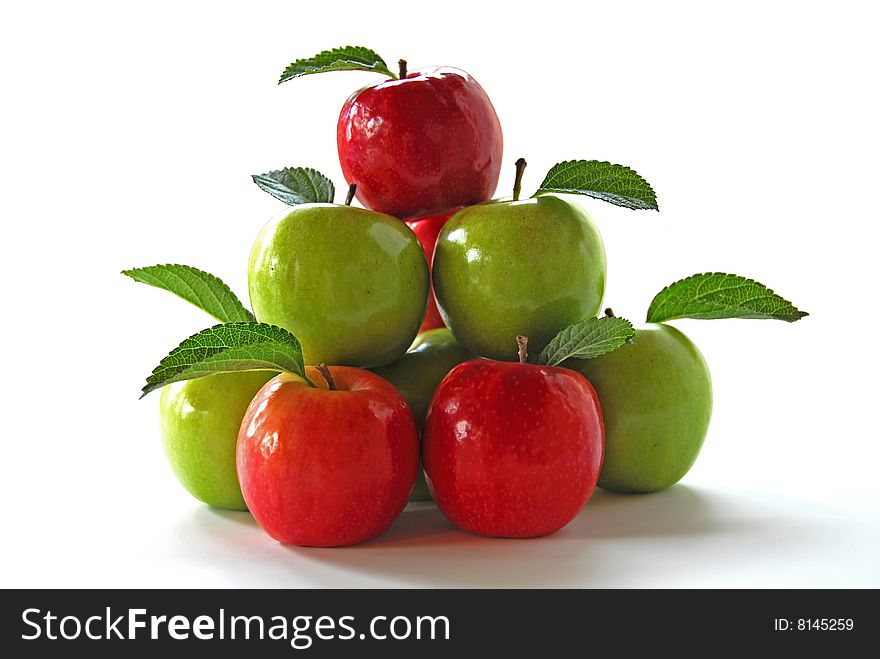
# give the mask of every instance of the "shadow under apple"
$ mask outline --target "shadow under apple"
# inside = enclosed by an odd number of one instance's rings
[[[298,558],[352,572],[368,572],[419,585],[474,587],[561,587],[580,585],[586,576],[618,573],[621,568],[621,557],[615,554],[611,541],[691,536],[702,537],[731,532],[761,531],[765,522],[731,514],[731,503],[725,498],[686,486],[677,486],[664,492],[648,495],[619,495],[598,491],[585,509],[573,522],[556,534],[543,538],[517,540],[479,537],[456,530],[436,507],[427,505],[406,510],[386,534],[363,546],[341,549],[287,548]]]
[[[284,586],[285,577],[296,577],[318,586],[367,586],[374,585],[442,587],[581,587],[584,583],[605,584],[620,583],[622,574],[634,586],[646,569],[662,569],[671,574],[687,568],[686,557],[676,556],[669,543],[696,542],[718,542],[718,537],[730,533],[759,535],[775,524],[772,516],[763,515],[732,497],[679,484],[663,492],[647,495],[619,495],[597,490],[587,507],[571,524],[552,536],[525,540],[486,538],[464,533],[452,526],[432,504],[411,504],[387,533],[368,543],[346,548],[310,548],[279,545],[262,533],[250,515],[200,507],[178,529],[185,541],[200,547],[201,560],[215,561],[224,573],[244,566],[252,578],[269,578]],[[657,542],[657,565],[652,567],[631,559],[634,546]]]

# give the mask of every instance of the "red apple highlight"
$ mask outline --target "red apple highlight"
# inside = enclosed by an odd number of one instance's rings
[[[357,198],[366,208],[403,218],[490,200],[498,183],[503,145],[501,126],[492,104],[482,87],[466,72],[451,67],[438,67],[403,73],[400,80],[385,80],[358,90],[344,104],[337,124],[337,143],[341,167],[347,182],[357,184]]]
[[[287,544],[324,547],[358,544],[383,533],[404,509],[414,484],[419,464],[419,440],[413,414],[395,387],[380,376],[357,368],[336,366],[329,368],[306,367],[314,388],[295,375],[282,374],[269,381],[257,394],[244,415],[237,445],[237,469],[244,499],[257,522],[273,538]]]
[[[429,410],[423,440],[422,455],[429,487],[436,503],[450,521],[463,530],[486,536],[522,538],[551,534],[566,525],[581,511],[595,489],[603,458],[605,441],[602,414],[594,388],[581,374],[563,368],[487,360],[472,360],[455,367],[438,386]]]

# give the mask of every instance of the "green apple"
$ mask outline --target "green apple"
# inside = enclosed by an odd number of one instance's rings
[[[564,365],[582,372],[596,389],[603,411],[606,434],[605,457],[599,480],[599,487],[617,492],[653,492],[667,488],[679,481],[695,462],[708,430],[712,407],[712,388],[709,370],[701,353],[685,335],[674,327],[663,324],[646,324],[637,327],[635,342],[592,360],[571,360]]]
[[[394,384],[413,411],[420,434],[423,428],[429,404],[436,388],[450,370],[459,364],[472,359],[474,355],[464,350],[447,328],[437,328],[420,333],[410,350],[394,364],[372,370]],[[410,501],[431,500],[422,471],[420,469]]]
[[[233,510],[247,510],[239,485],[236,470],[236,443],[241,423],[248,405],[262,386],[278,373],[256,371],[220,374],[169,384],[162,388],[160,400],[160,432],[167,458],[179,481],[195,498],[212,506]]]
[[[459,344],[448,328],[436,328],[419,334],[411,349],[397,361],[384,367],[373,369],[377,373],[395,385],[412,409],[418,428],[422,429],[430,401],[437,386],[449,371],[455,366],[475,357]]]
[[[530,351],[537,355],[559,331],[580,320],[597,315],[603,298],[606,274],[605,252],[600,234],[588,214],[579,206],[559,197],[546,195],[519,201],[496,201],[469,207],[458,212],[446,223],[438,239],[433,264],[434,291],[441,314],[462,346],[475,354],[494,359],[517,360],[517,347],[511,336],[528,335]]]
[[[302,205],[272,220],[262,229],[252,248],[249,267],[249,290],[252,307],[258,320],[283,327],[293,333],[301,342],[306,362],[371,367],[390,364],[406,352],[421,326],[427,303],[430,277],[426,259],[416,236],[402,221],[390,216],[354,207],[321,203]]]

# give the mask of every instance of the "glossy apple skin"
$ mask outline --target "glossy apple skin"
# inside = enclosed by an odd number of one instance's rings
[[[708,431],[712,408],[712,389],[710,373],[702,354],[684,334],[672,326],[661,324],[647,324],[637,327],[635,342],[593,360],[572,360],[566,364],[584,374],[595,387],[604,410],[606,433],[606,456],[599,482],[599,487],[618,492],[655,492],[669,487],[678,482],[694,464]]]
[[[459,364],[475,357],[463,349],[447,328],[438,328],[420,333],[410,351],[395,363],[373,370],[395,386],[412,409],[419,432],[423,431],[425,419],[431,399],[437,387],[450,370]],[[432,499],[421,469],[410,497],[410,501],[424,501]]]
[[[466,72],[447,66],[410,72],[403,80],[385,80],[358,90],[344,104],[337,124],[337,143],[341,167],[346,181],[357,184],[357,198],[365,207],[402,218],[490,200],[498,183],[503,145],[501,126],[492,104],[482,87]]]
[[[602,462],[604,442],[602,414],[596,394],[589,382],[578,373],[561,368],[475,359],[455,367],[440,384],[430,405],[423,440],[422,455],[430,489],[438,506],[451,522],[463,530],[482,535],[520,538],[547,535],[565,526],[580,512],[594,491]]]
[[[417,237],[422,247],[429,265],[429,270],[432,265],[434,252],[437,239],[446,222],[460,207],[430,215],[409,218],[405,221]],[[419,332],[424,332],[432,329],[446,327],[437,307],[432,286],[425,317]]]
[[[549,195],[515,202],[493,202],[465,208],[454,215],[445,225],[438,239],[433,262],[433,285],[439,309],[446,323],[463,347],[477,355],[494,359],[515,360],[517,355],[516,343],[510,338],[520,334],[528,336],[530,353],[537,355],[556,334],[569,325],[598,313],[604,293],[606,273],[605,251],[600,234],[587,213],[579,206],[557,197]]]
[[[251,304],[258,320],[288,329],[301,341],[306,363],[325,363],[359,366],[381,366],[395,361],[407,351],[418,331],[424,317],[430,283],[427,263],[417,238],[404,223],[392,217],[357,208],[327,204],[305,204],[270,221],[259,234],[252,248],[249,267],[249,289]]]
[[[412,412],[392,384],[369,371],[348,367],[330,367],[337,388],[331,392],[317,369],[308,366],[307,373],[317,387],[310,387],[299,376],[280,374],[265,385],[251,403],[243,419],[237,445],[237,468],[244,498],[256,521],[270,536],[283,543],[319,547],[350,545],[368,541],[385,531],[403,510],[414,484],[418,467],[419,440]]]
[[[221,374],[169,384],[162,388],[160,399],[160,435],[167,458],[180,483],[197,499],[211,506],[232,510],[247,510],[237,479],[235,462],[236,444],[241,421],[249,404],[261,387],[277,373],[269,372],[245,372]]]

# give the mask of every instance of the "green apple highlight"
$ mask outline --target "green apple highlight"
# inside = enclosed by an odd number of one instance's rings
[[[438,385],[452,368],[475,357],[462,347],[447,328],[437,328],[419,334],[412,348],[401,359],[390,365],[373,370],[378,374],[394,384],[411,408],[420,434],[423,428],[429,404]],[[422,471],[420,469],[410,501],[431,500]]]
[[[258,235],[251,252],[249,267],[249,290],[252,307],[258,320],[285,328],[301,341],[306,362],[371,367],[387,365],[405,354],[419,330],[426,309],[429,287],[429,269],[417,238],[405,224],[394,217],[347,206],[320,203],[301,205],[269,222]]]
[[[678,482],[694,464],[706,436],[712,411],[712,384],[707,364],[696,346],[681,332],[672,326],[658,323],[638,326],[634,343],[602,356],[588,360],[571,360],[565,365],[583,373],[596,389],[603,411],[606,435],[605,457],[599,480],[599,487],[617,492],[652,492],[664,489]]]
[[[537,353],[562,329],[585,318],[595,316],[600,308],[605,288],[606,260],[602,239],[590,216],[579,206],[559,197],[547,195],[524,200],[491,202],[462,209],[446,223],[439,237],[433,263],[434,289],[439,309],[446,323],[463,347],[477,355],[500,360],[517,359],[516,344],[510,337],[528,335],[530,349]]]
[[[249,404],[261,387],[278,373],[263,371],[252,371],[239,373],[226,373],[168,384],[162,388],[160,400],[160,434],[168,461],[181,484],[197,499],[212,506],[233,510],[246,510],[236,471],[236,443],[242,419]]]

